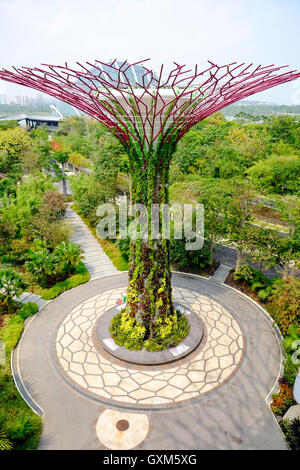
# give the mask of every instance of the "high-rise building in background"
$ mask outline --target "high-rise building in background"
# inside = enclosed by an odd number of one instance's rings
[[[0,94],[0,104],[3,105],[7,104],[7,99],[6,94]]]

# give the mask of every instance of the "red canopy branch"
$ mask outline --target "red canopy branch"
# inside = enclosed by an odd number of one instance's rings
[[[108,127],[125,143],[135,141],[140,147],[143,153],[161,137],[162,142],[168,141],[175,135],[177,141],[195,124],[228,105],[256,93],[300,77],[300,73],[296,71],[280,72],[283,67],[267,66],[257,66],[233,63],[219,66],[208,60],[209,66],[204,70],[199,72],[196,65],[194,71],[174,62],[175,67],[163,79],[163,66],[161,66],[158,76],[141,61],[130,64],[126,61],[105,63],[96,59],[95,64],[87,62],[83,64],[77,62],[80,70],[69,67],[67,63],[63,66],[43,64],[45,68],[13,67],[13,71],[0,69],[0,79],[36,89],[76,107]],[[138,79],[134,71],[133,66],[138,66],[142,70]]]

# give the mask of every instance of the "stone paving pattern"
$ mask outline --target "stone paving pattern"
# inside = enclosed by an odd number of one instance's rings
[[[122,366],[110,361],[97,350],[93,342],[92,331],[95,324],[100,315],[115,305],[118,299],[123,298],[126,294],[126,288],[117,288],[98,295],[79,305],[66,316],[58,330],[56,348],[59,363],[68,377],[87,392],[119,403],[138,405],[156,405],[175,404],[187,400],[194,399],[222,385],[239,367],[244,349],[244,340],[242,332],[237,322],[229,312],[219,304],[212,300],[191,290],[173,288],[174,300],[199,314],[206,327],[207,333],[207,338],[203,348],[199,347],[199,352],[187,357],[184,362],[167,368],[163,366],[137,368],[130,364]]]

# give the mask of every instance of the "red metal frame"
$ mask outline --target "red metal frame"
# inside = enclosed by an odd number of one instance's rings
[[[142,149],[154,143],[158,138],[167,141],[175,134],[177,141],[193,126],[213,113],[230,104],[256,93],[300,77],[300,73],[294,70],[283,73],[277,72],[285,67],[247,65],[234,62],[227,65],[219,66],[210,61],[208,67],[199,73],[196,65],[194,71],[174,62],[174,68],[163,79],[163,66],[161,66],[158,76],[144,65],[148,59],[130,64],[126,62],[119,63],[115,60],[109,64],[96,60],[94,64],[88,62],[84,65],[77,62],[80,69],[74,69],[67,66],[58,66],[42,64],[45,68],[13,67],[13,71],[4,69],[0,70],[0,79],[33,88],[72,105],[99,121],[112,130],[125,144],[134,139]],[[125,72],[132,66],[137,64],[143,67],[142,83],[132,84]],[[167,135],[162,123],[168,114],[169,130]],[[174,98],[166,100],[165,88],[173,91]],[[145,100],[150,97],[150,105],[146,105]],[[114,75],[110,77],[109,68]],[[160,125],[157,131],[157,119]],[[151,129],[150,135],[145,131]],[[102,66],[106,68],[104,73]],[[138,87],[139,93],[135,92]]]

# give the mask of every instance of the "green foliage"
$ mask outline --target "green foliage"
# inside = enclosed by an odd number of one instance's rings
[[[12,450],[13,446],[9,439],[7,437],[6,433],[4,431],[0,431],[0,450]]]
[[[58,260],[59,266],[58,270],[68,275],[69,275],[75,271],[78,267],[82,260],[83,256],[81,256],[84,251],[77,245],[72,242],[63,242],[58,245],[54,248],[53,256]]]
[[[88,282],[90,279],[90,275],[84,264],[82,262],[77,266],[75,274],[64,280],[56,284],[48,289],[43,289],[39,291],[39,292],[43,299],[47,300],[51,300],[55,298],[65,291],[69,290],[81,284]]]
[[[288,384],[292,386],[294,385],[299,369],[299,364],[295,364],[290,353],[286,353],[284,361],[284,378]]]
[[[38,310],[36,304],[30,303],[22,306],[18,312],[12,316],[7,325],[0,330],[0,338],[5,342],[6,358],[6,364],[0,367],[0,449],[9,448],[11,444],[14,450],[24,449],[36,449],[41,432],[41,418],[34,414],[22,398],[15,387],[10,368],[10,357],[12,349],[16,346],[20,338],[23,328],[24,322],[24,318]]]
[[[57,162],[61,164],[65,164],[68,161],[69,157],[68,152],[58,151],[53,153],[53,157]]]
[[[277,117],[269,117],[267,124],[267,131],[271,137],[271,141],[274,142],[282,141],[287,144],[293,145],[297,148],[300,148],[299,141],[299,135],[300,123],[295,117],[291,116],[279,116]]]
[[[38,215],[44,201],[44,194],[48,191],[54,191],[53,183],[50,177],[47,177],[41,174],[33,176],[31,175],[19,185],[16,188],[15,194],[2,199],[3,206],[0,211],[2,212],[2,220],[9,221],[17,227],[19,234],[21,234],[26,228],[30,227],[31,223],[33,217]]]
[[[283,420],[281,423],[282,428],[285,434],[286,438],[291,450],[300,450],[300,419],[297,418],[292,421],[287,420]]]
[[[30,148],[31,144],[30,138],[25,130],[24,130],[19,127],[14,128],[10,129],[0,132],[0,150],[5,150],[8,154],[11,159],[10,163],[17,162],[19,157],[22,153]]]
[[[293,387],[288,384],[284,383],[280,383],[280,388],[278,393],[272,395],[272,400],[273,400],[270,406],[275,415],[282,416],[283,416],[289,408],[291,406],[295,404],[297,404],[296,403],[293,396]]]
[[[18,314],[19,315],[25,320],[30,316],[38,312],[39,308],[36,303],[30,302],[28,302],[22,306],[19,311]]]
[[[22,305],[17,312],[11,318],[7,326],[0,330],[0,337],[4,342],[7,356],[9,357],[12,350],[16,346],[18,342],[22,332],[25,319],[34,314],[38,312],[38,307],[35,303],[29,302],[29,303]]]
[[[187,250],[186,247],[187,240],[185,237],[181,239],[177,239],[171,238],[170,243],[170,254],[171,264],[180,267],[178,268],[189,267],[202,268],[211,264],[212,262],[212,256],[207,243],[201,249],[197,250]],[[190,240],[190,242],[194,240]]]
[[[24,414],[21,415],[16,417],[8,426],[7,433],[8,431],[8,437],[13,441],[24,442],[34,431],[34,423],[31,417]]]
[[[46,287],[48,283],[53,284],[58,274],[59,260],[54,254],[49,252],[46,248],[37,251],[31,250],[29,254],[30,254],[30,260],[26,262],[26,267],[27,271],[31,274],[36,282],[42,286]]]
[[[255,186],[259,189],[268,192],[266,193],[284,194],[293,193],[295,194],[299,192],[300,184],[300,157],[296,155],[273,155],[265,160],[260,161],[250,168],[248,172],[251,179]]]
[[[95,226],[98,220],[96,213],[97,207],[102,204],[115,197],[116,193],[116,187],[112,180],[103,176],[103,179],[99,179],[93,174],[89,175],[83,173],[78,176],[70,177],[70,184],[73,194],[73,196],[78,206],[80,212],[84,217],[88,218],[92,225]]]
[[[235,271],[234,279],[238,281],[245,281],[248,286],[255,292],[256,292],[259,298],[264,302],[273,292],[273,283],[276,279],[270,280],[258,270],[252,267],[248,264],[242,264],[239,269]]]
[[[287,279],[275,281],[273,293],[268,302],[268,310],[276,322],[283,333],[286,334],[291,326],[295,326],[299,329],[300,321],[300,278],[285,278]]]
[[[7,326],[1,330],[0,335],[1,339],[5,342],[5,348],[7,356],[9,356],[11,352],[18,342],[22,332],[23,328],[24,320],[21,315],[15,314],[11,319]]]
[[[293,385],[295,381],[299,368],[299,364],[296,364],[292,357],[293,353],[299,348],[300,340],[300,325],[291,325],[288,329],[287,336],[285,336],[283,343],[283,347],[285,356],[284,365],[284,378],[288,384]]]
[[[7,120],[3,121],[0,121],[0,131],[3,130],[12,129],[18,127],[18,121],[16,120]]]
[[[17,272],[11,269],[2,269],[0,272],[0,300],[9,310],[13,302],[13,297],[19,297],[25,290],[27,286],[27,283],[21,275]]]
[[[62,242],[56,246],[53,252],[51,252],[47,249],[37,244],[34,245],[38,249],[29,250],[30,260],[26,262],[26,267],[28,271],[33,277],[35,281],[43,287],[46,287],[53,284],[56,280],[65,279],[75,272],[81,263],[82,256],[81,255],[83,252],[79,246],[77,246],[72,242]]]
[[[130,350],[139,350],[144,349],[148,351],[161,351],[177,345],[188,335],[190,327],[186,316],[177,311],[173,315],[162,317],[158,317],[155,324],[153,336],[151,337],[144,326],[138,323],[134,317],[130,317],[126,309],[125,309],[113,317],[109,330],[116,344],[123,346]]]

